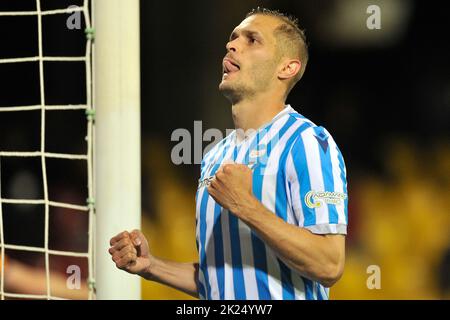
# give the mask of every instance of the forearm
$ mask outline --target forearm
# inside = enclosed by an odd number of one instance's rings
[[[43,269],[31,267],[18,261],[10,261],[10,272],[6,272],[5,277],[6,291],[28,294],[41,295],[47,294],[46,272]],[[67,279],[64,275],[57,273],[53,273],[50,280],[50,291],[52,296],[79,300],[88,298],[88,288],[84,283],[80,283],[80,288],[69,288],[67,284]]]
[[[345,251],[333,241],[325,235],[317,235],[304,228],[289,224],[264,207],[255,197],[250,201],[246,202],[244,206],[240,207],[238,215],[247,225],[259,235],[264,242],[274,250],[275,254],[285,262],[289,266],[303,276],[312,280],[317,281],[328,287],[335,283],[342,273]]]
[[[140,275],[146,279],[154,281],[171,287],[186,293],[194,297],[198,298],[198,263],[180,263],[161,259],[153,258],[148,269]]]

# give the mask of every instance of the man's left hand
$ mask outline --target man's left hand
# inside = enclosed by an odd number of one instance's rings
[[[236,215],[239,215],[243,206],[249,204],[254,198],[252,190],[252,170],[245,165],[233,163],[229,163],[223,165],[219,168],[207,189],[209,194],[213,197],[216,202],[220,204],[223,208],[227,209]]]

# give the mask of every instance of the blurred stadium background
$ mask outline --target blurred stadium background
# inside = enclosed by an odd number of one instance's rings
[[[331,291],[331,299],[450,299],[450,76],[448,12],[436,2],[404,0],[350,0],[204,1],[186,2],[141,0],[141,60],[142,196],[142,228],[155,255],[180,261],[196,260],[194,199],[200,165],[190,164],[176,165],[171,162],[171,149],[178,143],[171,141],[171,133],[178,128],[186,128],[193,134],[195,120],[203,120],[203,131],[209,128],[233,128],[229,104],[217,90],[221,74],[221,62],[229,34],[251,8],[262,6],[290,13],[298,17],[310,43],[310,60],[304,77],[287,100],[296,110],[329,130],[339,145],[347,164],[349,197],[349,229],[345,275]],[[34,104],[39,95],[35,70],[0,64],[0,106]],[[42,209],[2,205],[6,241],[38,246],[42,244]],[[39,148],[39,112],[27,114],[0,114],[0,150]],[[83,112],[65,113],[48,118],[48,148],[55,151],[82,153],[86,122]],[[9,162],[2,160],[2,196],[12,198],[16,195],[38,198],[42,192],[39,164],[29,160]],[[45,81],[49,102],[77,104],[85,99],[84,74],[72,64],[52,69],[50,63]],[[75,202],[86,197],[84,168],[76,164],[70,167],[56,161],[49,163],[49,187],[58,201]],[[86,245],[87,220],[81,216],[71,215],[63,211],[52,213],[50,246],[83,251]],[[63,17],[49,17],[44,26],[44,50],[57,55],[62,51],[83,54],[85,38],[82,30],[67,30]],[[0,19],[1,57],[15,55],[35,49],[35,18],[19,24],[11,19]],[[188,296],[157,284],[142,281],[143,299],[182,299]],[[366,26],[368,5],[378,5],[381,9],[381,30],[369,30]],[[9,252],[11,258],[31,268],[42,267],[42,256]],[[370,264],[381,268],[381,289],[368,290],[366,284]],[[34,1],[2,1],[2,11],[9,6],[21,6],[20,10],[34,9]],[[74,262],[61,259],[51,271],[64,273],[66,266]],[[81,1],[58,1],[58,8],[79,5]]]

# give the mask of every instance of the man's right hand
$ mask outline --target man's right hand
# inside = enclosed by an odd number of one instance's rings
[[[184,292],[194,297],[198,297],[198,286],[197,281],[199,269],[198,263],[182,263],[169,261],[157,258],[150,254],[148,243],[144,235],[138,229],[131,232],[125,231],[112,238],[110,241],[111,248],[109,250],[113,260],[118,268],[125,271],[142,276],[144,279],[154,281],[166,285]]]
[[[148,243],[144,235],[138,230],[133,230],[131,233],[127,231],[121,232],[110,240],[111,248],[108,250],[111,255],[113,260],[118,268],[133,274],[137,274],[141,275],[148,272],[151,262],[152,257],[149,251]]]

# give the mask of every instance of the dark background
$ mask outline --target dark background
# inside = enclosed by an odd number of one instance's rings
[[[448,30],[448,15],[439,4],[420,1],[396,1],[407,4],[409,14],[404,27],[383,29],[383,2],[372,1],[367,4],[381,4],[382,30],[365,31],[367,40],[345,43],[333,38],[333,30],[326,30],[328,17],[343,1],[283,1],[207,1],[185,2],[141,1],[142,67],[142,126],[144,134],[157,134],[167,138],[174,128],[192,128],[194,120],[203,120],[207,123],[206,127],[232,128],[229,105],[217,90],[221,75],[221,62],[229,34],[250,9],[258,5],[274,8],[290,13],[299,18],[301,27],[305,29],[310,47],[310,60],[304,77],[291,94],[288,100],[299,112],[316,122],[324,125],[334,136],[351,166],[369,170],[382,170],[383,145],[388,137],[399,136],[415,141],[421,147],[447,137],[450,112],[449,43],[446,34]],[[384,39],[369,41],[379,33],[396,33],[401,33],[395,40]],[[365,29],[365,19],[369,16],[364,10],[361,14],[361,29]]]

